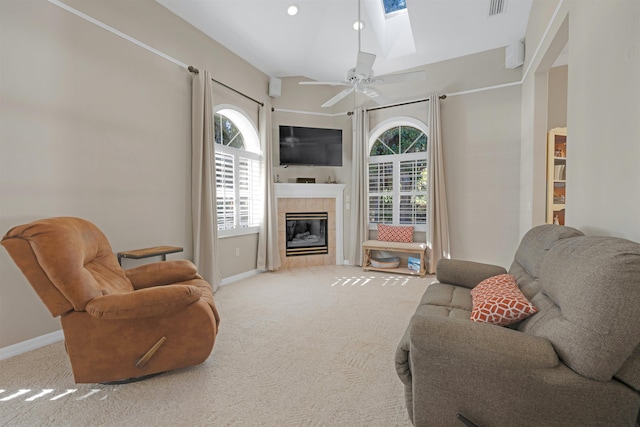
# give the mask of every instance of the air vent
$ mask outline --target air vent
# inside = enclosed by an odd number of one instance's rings
[[[504,13],[505,9],[506,0],[490,0],[489,12],[489,16],[493,16],[498,15]]]

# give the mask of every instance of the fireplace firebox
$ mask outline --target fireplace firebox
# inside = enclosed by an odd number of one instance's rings
[[[328,232],[327,230],[328,212],[305,212],[301,213],[285,213],[286,227],[286,256],[297,256],[323,254],[328,254]]]

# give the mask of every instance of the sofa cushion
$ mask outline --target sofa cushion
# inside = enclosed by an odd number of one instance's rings
[[[470,292],[473,302],[473,307],[470,319],[476,322],[489,323],[501,326],[506,326],[522,320],[537,312],[537,310],[519,289],[514,276],[507,274],[494,276],[484,280],[473,289]]]
[[[431,315],[461,319],[469,321],[472,307],[472,301],[469,289],[452,285],[439,283],[433,283],[428,287],[423,296],[416,311],[416,315]]]
[[[540,277],[542,291],[531,300],[541,312],[522,322],[519,328],[523,332],[549,339],[562,361],[575,371],[586,377],[602,381],[610,380],[614,374],[622,368],[640,342],[640,244],[619,238],[609,237],[584,236],[558,241],[548,252],[541,266]]]
[[[377,239],[381,241],[400,242],[410,243],[413,242],[413,236],[414,226],[391,226],[379,223],[378,226],[378,235]]]

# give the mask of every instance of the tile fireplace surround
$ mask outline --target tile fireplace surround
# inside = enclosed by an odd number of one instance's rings
[[[278,209],[278,243],[282,266],[284,268],[300,267],[320,265],[337,265],[344,263],[343,252],[344,241],[343,234],[343,194],[346,184],[321,184],[275,183],[275,187]],[[329,253],[325,255],[314,255],[286,257],[286,229],[285,216],[286,212],[328,212],[328,239]]]

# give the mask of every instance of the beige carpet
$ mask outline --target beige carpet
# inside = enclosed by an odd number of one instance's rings
[[[322,266],[262,274],[220,288],[215,297],[222,319],[220,330],[212,355],[201,365],[168,373],[140,382],[123,385],[74,384],[62,341],[0,362],[0,426],[162,426],[410,426],[404,404],[402,386],[395,373],[394,360],[395,348],[423,292],[432,279],[363,271],[359,268],[342,266]]]

